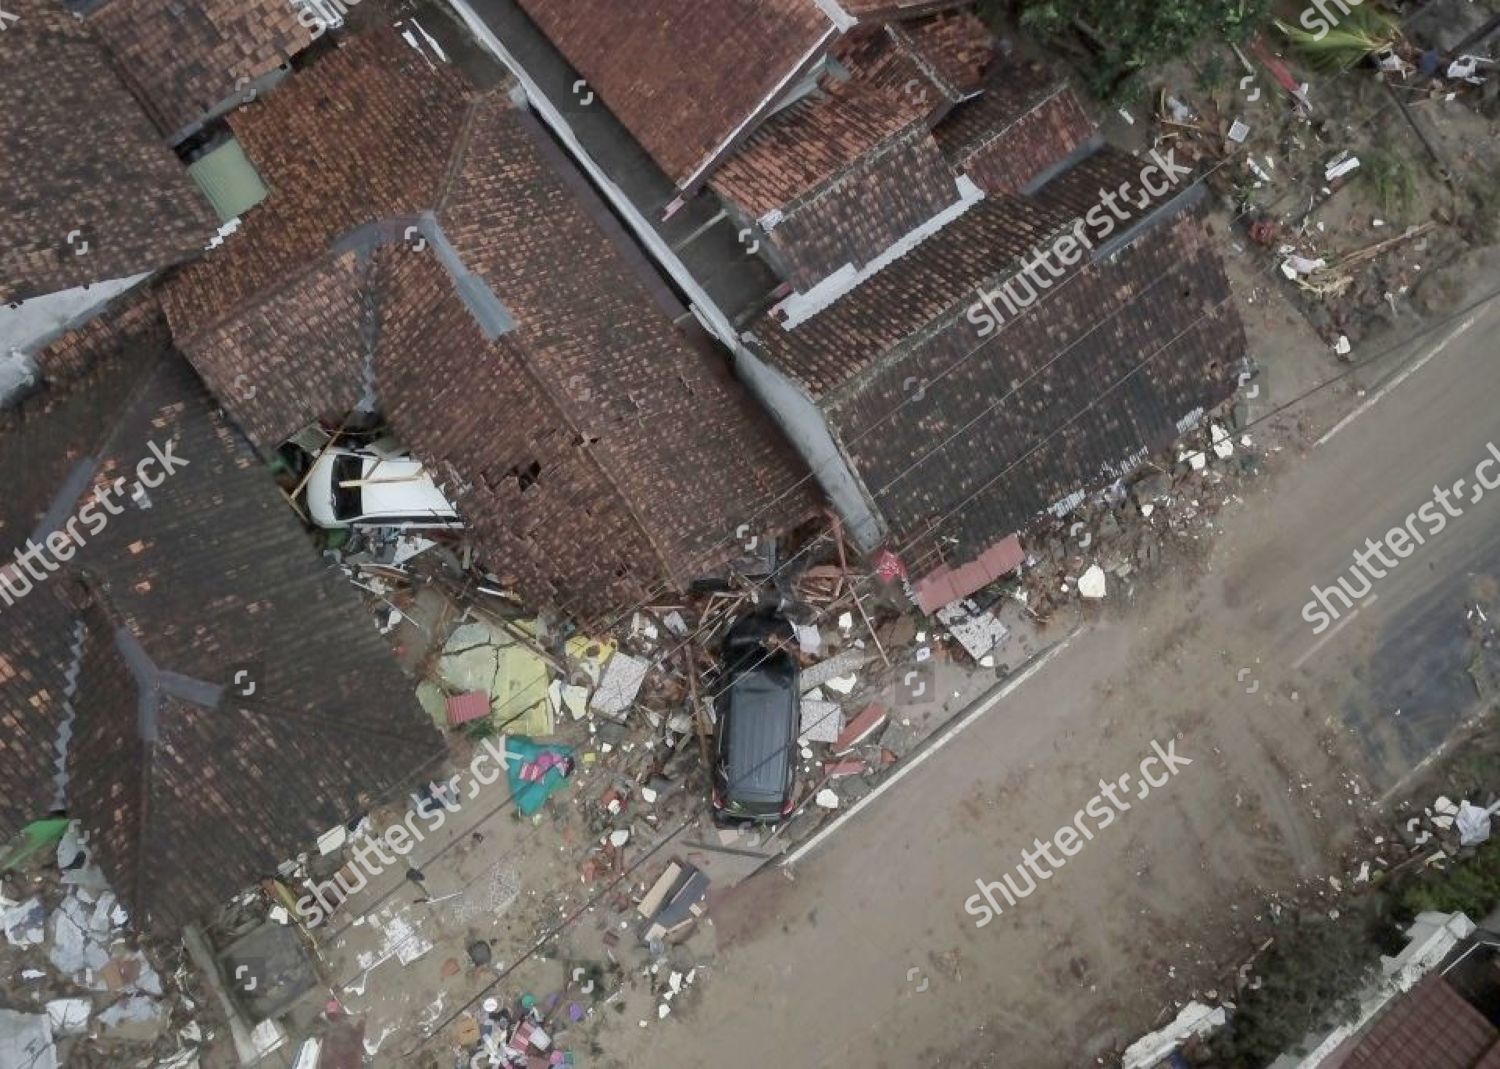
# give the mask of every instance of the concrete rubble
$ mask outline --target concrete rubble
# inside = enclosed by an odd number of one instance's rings
[[[54,851],[35,852],[0,878],[0,912],[6,938],[0,949],[0,976],[7,978],[5,995],[11,1005],[32,1007],[30,1013],[6,1014],[0,1022],[0,1064],[68,1065],[75,1059],[95,1059],[91,1064],[157,1064],[189,1068],[215,1033],[215,1017],[203,1014],[189,989],[185,970],[166,976],[161,970],[161,953],[129,928],[129,917],[91,856],[75,822],[66,828]],[[28,1052],[26,1060],[8,1061],[8,1046],[20,1042]]]

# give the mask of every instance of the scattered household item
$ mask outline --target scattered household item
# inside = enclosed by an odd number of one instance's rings
[[[1107,587],[1106,574],[1099,565],[1095,564],[1090,566],[1078,580],[1078,591],[1081,597],[1091,599],[1100,599],[1105,597]]]
[[[590,704],[591,711],[614,720],[623,721],[641,687],[650,666],[648,661],[617,651],[610,658],[605,667],[597,689]]]
[[[524,816],[530,816],[540,811],[549,797],[564,787],[574,768],[573,748],[566,746],[540,744],[525,736],[511,736],[504,739],[508,784],[518,810]]]
[[[703,902],[710,884],[709,878],[693,865],[673,859],[637,907],[638,913],[648,921],[641,932],[644,942],[651,943],[671,941],[685,934],[705,911]]]

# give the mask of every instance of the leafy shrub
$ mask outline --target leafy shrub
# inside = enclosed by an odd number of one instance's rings
[[[1020,21],[1023,28],[1044,39],[1054,39],[1079,30],[1100,54],[1084,75],[1090,89],[1099,96],[1118,97],[1125,88],[1134,84],[1133,76],[1148,68],[1182,58],[1205,34],[1221,33],[1236,41],[1248,37],[1266,18],[1270,0],[1021,0]]]
[[[1290,923],[1255,970],[1261,981],[1260,987],[1245,993],[1227,1028],[1218,1033],[1211,1045],[1215,1065],[1230,1069],[1260,1069],[1315,1029],[1325,1028],[1350,1019],[1358,1008],[1357,994],[1377,966],[1380,954],[1365,914],[1349,910],[1334,920],[1319,918]]]

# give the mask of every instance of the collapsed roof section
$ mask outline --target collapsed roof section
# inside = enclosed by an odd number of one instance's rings
[[[684,313],[533,120],[504,91],[473,97],[448,69],[434,70],[390,32],[353,40],[230,121],[273,192],[236,235],[168,287],[165,306],[182,350],[260,448],[268,450],[315,418],[334,418],[371,402],[437,476],[480,540],[483,559],[532,601],[591,615],[690,580],[740,554],[736,528],[774,535],[797,524],[818,507],[798,460],[692,329],[673,326]]]

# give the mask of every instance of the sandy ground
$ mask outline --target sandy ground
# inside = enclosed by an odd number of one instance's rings
[[[1378,599],[1338,629],[1317,637],[1300,615],[1310,584],[1331,585],[1367,537],[1380,537],[1431,497],[1431,487],[1470,475],[1500,431],[1491,335],[1500,325],[1500,309],[1491,303],[1458,334],[1464,318],[1411,347],[1409,360],[1445,347],[1384,396],[1368,375],[1369,393],[1326,398],[1306,414],[1301,459],[1284,451],[1276,473],[1246,486],[1243,504],[1226,509],[1212,552],[1131,598],[1119,596],[1040,673],[788,874],[772,868],[714,903],[719,952],[706,982],[678,1003],[670,1020],[642,1029],[630,1012],[600,1040],[611,1066],[904,1065],[1076,1066],[1087,1064],[1170,1016],[1170,1001],[1221,988],[1252,945],[1269,896],[1315,902],[1376,813],[1373,806],[1476,708],[1461,676],[1463,610],[1477,598],[1495,597],[1500,494],[1475,504],[1379,585]],[[997,880],[1099,793],[1098,780],[1135,772],[1154,742],[1171,741],[1193,764],[1120,815],[1031,895],[980,930],[963,908],[978,879]],[[1310,446],[1344,409],[1373,402],[1375,407],[1317,447]]]

